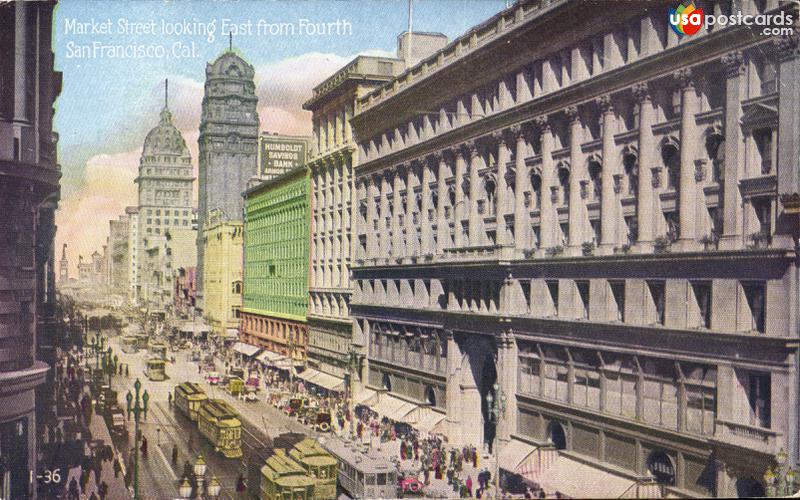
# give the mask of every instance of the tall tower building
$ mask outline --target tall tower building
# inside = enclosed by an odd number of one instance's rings
[[[200,307],[204,308],[204,279],[206,266],[215,264],[207,261],[204,244],[205,232],[209,229],[209,212],[218,209],[221,222],[242,220],[243,204],[242,194],[246,189],[249,180],[258,175],[258,136],[259,124],[253,67],[239,56],[231,47],[213,62],[207,65],[205,91],[202,107],[199,141],[199,199],[197,257],[197,299]]]
[[[62,256],[59,263],[59,284],[67,284],[69,281],[69,261],[66,255],[67,244],[64,242],[62,249]]]
[[[171,290],[171,278],[159,272],[156,276],[143,273],[141,257],[145,249],[158,245],[157,240],[170,239],[178,232],[191,231],[192,211],[192,184],[194,180],[189,151],[182,135],[172,122],[172,116],[168,108],[167,82],[165,80],[165,105],[160,115],[160,123],[146,135],[140,162],[139,174],[135,181],[138,185],[138,233],[137,244],[139,260],[138,287],[137,299],[141,301],[144,297],[144,290]]]

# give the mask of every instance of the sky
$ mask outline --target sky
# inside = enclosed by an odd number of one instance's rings
[[[164,79],[169,78],[169,106],[191,152],[193,166],[197,172],[197,140],[206,65],[228,49],[230,31],[234,48],[256,69],[255,83],[262,132],[310,135],[312,114],[301,109],[314,87],[359,54],[395,56],[397,35],[408,28],[408,0],[60,0],[56,7],[53,42],[57,69],[63,73],[63,89],[56,103],[55,129],[59,135],[59,160],[62,171],[62,196],[57,216],[56,248],[59,259],[62,245],[67,242],[71,276],[75,274],[79,254],[88,258],[94,250],[101,250],[108,234],[108,221],[122,215],[126,206],[136,205],[137,191],[134,183],[145,134],[158,123],[158,114],[164,103]],[[505,0],[414,0],[413,5],[413,31],[443,32],[451,40],[505,8]]]

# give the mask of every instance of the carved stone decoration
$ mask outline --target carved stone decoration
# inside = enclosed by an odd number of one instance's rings
[[[584,179],[580,181],[580,193],[581,199],[585,199],[584,200],[588,198],[590,181],[585,179]]]
[[[673,74],[673,78],[682,90],[688,90],[694,88],[694,76],[691,68],[687,67],[676,70]]]
[[[658,166],[658,167],[651,167],[652,185],[653,188],[659,188],[661,184],[661,177],[662,167]]]
[[[623,174],[613,174],[613,187],[614,193],[619,194],[621,191],[622,184]]]
[[[695,162],[695,170],[694,177],[697,182],[703,182],[706,178],[706,163],[707,163],[705,159],[696,159]]]
[[[646,82],[640,82],[632,85],[632,93],[635,98],[637,102],[641,103],[650,100],[651,97],[649,84]]]
[[[508,130],[512,137],[517,141],[524,138],[525,127],[521,124],[516,124],[511,126]]]
[[[795,33],[787,35],[784,35],[773,40],[779,60],[784,61],[796,57],[800,57],[800,51],[798,45],[798,35]]]
[[[442,150],[438,150],[440,151],[435,151],[429,154],[428,157],[434,166],[438,166],[444,156],[444,151]]]
[[[548,119],[546,115],[535,117],[533,121],[537,129],[541,132],[545,132],[550,130],[550,125]]]
[[[551,201],[555,204],[558,200],[559,186],[552,186],[550,187],[551,193]]]
[[[595,99],[595,102],[603,114],[609,113],[613,112],[612,100],[610,95],[604,95]]]
[[[577,105],[571,105],[565,108],[565,113],[568,118],[570,123],[574,123],[580,119],[580,115],[579,110]]]
[[[532,200],[532,195],[530,191],[524,193],[524,207],[526,208],[530,208]]]
[[[473,158],[478,155],[478,148],[476,143],[474,140],[470,140],[464,142],[462,146],[466,157]]]
[[[744,74],[746,68],[744,64],[744,58],[741,51],[732,51],[722,56],[721,62],[725,69],[726,75],[729,78],[736,77]]]

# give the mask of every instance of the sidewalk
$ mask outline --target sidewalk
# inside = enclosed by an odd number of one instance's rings
[[[99,481],[95,481],[93,473],[85,491],[90,495],[92,491],[96,491],[97,485],[104,480],[108,485],[108,493],[107,498],[114,500],[131,498],[129,492],[124,483],[125,466],[124,461],[119,464],[123,467],[117,479],[114,475],[113,462],[104,462],[102,468],[101,477]],[[94,439],[100,439],[114,448],[115,455],[115,459],[118,459],[118,451],[114,445],[104,420],[101,415],[93,414],[89,427]]]

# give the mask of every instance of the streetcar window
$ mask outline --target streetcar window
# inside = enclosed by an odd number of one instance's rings
[[[384,473],[381,473],[377,474],[377,485],[386,485],[386,474]]]
[[[367,474],[366,477],[366,484],[369,486],[375,485],[375,476],[372,474]]]

